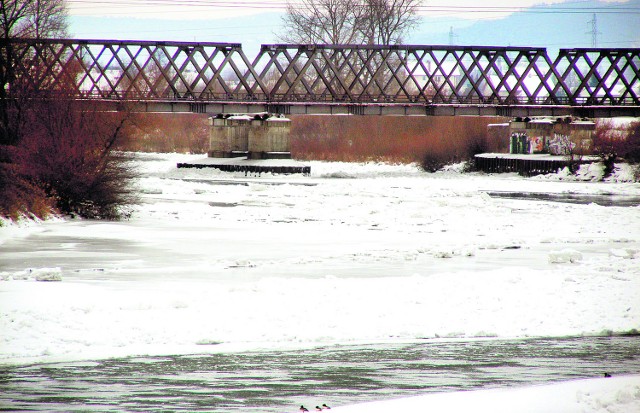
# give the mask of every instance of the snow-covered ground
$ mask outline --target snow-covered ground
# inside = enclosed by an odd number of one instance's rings
[[[405,412],[490,413],[591,413],[599,412],[616,413],[640,413],[640,376],[623,376],[625,377],[577,380],[541,386],[447,393],[439,393],[380,402],[366,403],[331,409],[334,413],[382,413]]]
[[[594,165],[576,182],[565,174],[527,179],[514,175],[461,174],[453,170],[429,175],[410,165],[358,164],[311,162],[312,176],[236,175],[209,169],[176,169],[176,163],[195,161],[203,156],[172,154],[137,154],[141,200],[130,220],[119,222],[60,220],[0,226],[0,364],[92,359],[134,355],[183,354],[341,344],[420,340],[426,338],[503,338],[617,334],[640,330],[640,207],[619,207],[491,197],[488,193],[516,192],[611,198],[640,199],[640,184],[627,182],[628,171],[620,170],[610,182],[589,182],[597,172]],[[639,411],[640,387],[636,377],[605,382],[621,384],[606,398],[619,393]],[[400,411],[355,408],[343,411]]]

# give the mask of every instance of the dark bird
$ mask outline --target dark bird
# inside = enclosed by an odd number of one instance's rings
[[[609,378],[612,377],[611,374],[610,374],[606,372],[605,371],[604,376],[605,378]]]
[[[323,409],[321,407],[317,406],[315,408],[316,411],[322,411]]]
[[[301,405],[299,410],[302,412],[308,412],[309,410],[302,405]]]
[[[324,404],[323,403],[322,408],[327,409],[331,409],[328,405]]]

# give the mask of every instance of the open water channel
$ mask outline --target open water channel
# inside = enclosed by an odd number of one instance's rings
[[[173,411],[206,412],[296,412],[301,403],[311,407],[325,403],[332,407],[359,402],[436,392],[468,390],[537,384],[578,378],[601,377],[605,371],[613,375],[640,372],[640,336],[618,336],[547,339],[505,340],[426,340],[421,342],[354,346],[334,346],[294,351],[278,351],[112,359],[84,362],[7,366],[0,367],[0,411],[103,411],[156,412]]]

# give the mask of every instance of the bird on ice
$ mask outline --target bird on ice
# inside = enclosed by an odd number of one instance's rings
[[[317,411],[322,411],[323,410],[320,406],[316,406],[315,409]]]
[[[301,405],[299,410],[301,411],[299,412],[306,412],[310,411],[308,409],[303,406],[305,405]]]
[[[324,404],[323,403],[322,408],[327,410],[330,409],[331,409],[328,405]]]

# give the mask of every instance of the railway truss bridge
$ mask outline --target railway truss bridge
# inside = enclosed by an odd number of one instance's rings
[[[561,49],[552,57],[545,48],[511,47],[400,45],[396,46],[275,44],[262,46],[251,59],[240,44],[217,43],[57,39],[10,39],[0,41],[0,70],[4,70],[4,97],[9,98],[25,91],[27,95],[94,102],[112,110],[126,106],[142,111],[165,112],[232,113],[270,112],[284,114],[423,115],[519,116],[578,116],[595,117],[640,116],[640,49]]]

